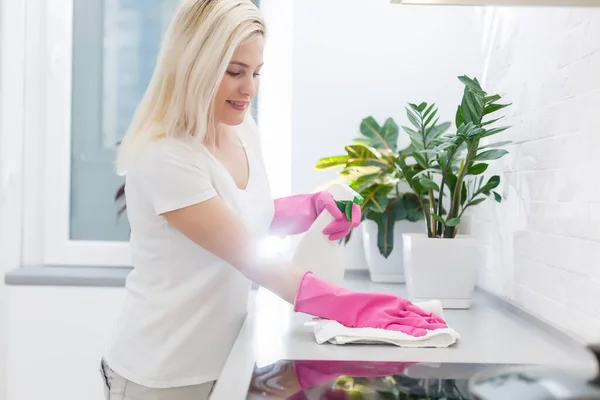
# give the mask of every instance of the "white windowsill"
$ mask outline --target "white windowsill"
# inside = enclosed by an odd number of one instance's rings
[[[88,266],[59,266],[42,265],[38,266],[23,266],[10,271],[5,274],[5,284],[11,286],[81,286],[104,287],[120,287],[124,286],[126,277],[131,271],[133,267],[116,267],[112,266],[108,267]]]
[[[5,274],[5,284],[9,286],[58,286],[101,287],[123,287],[127,276],[133,268],[126,266],[122,267],[108,266],[104,267],[100,266],[62,266],[40,265],[38,266],[23,266],[10,271]],[[257,285],[253,284],[251,289],[258,289]]]

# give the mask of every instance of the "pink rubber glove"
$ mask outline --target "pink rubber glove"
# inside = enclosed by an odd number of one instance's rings
[[[399,331],[417,337],[426,335],[427,331],[448,327],[445,321],[432,313],[428,313],[407,300],[391,294],[379,293],[357,293],[334,285],[316,278],[312,273],[308,272],[304,276],[300,284],[294,303],[294,311],[304,313],[325,319],[334,320],[347,327],[356,328],[368,327]]]
[[[323,234],[327,235],[330,240],[338,240],[348,235],[353,227],[358,227],[361,220],[361,208],[356,204],[352,204],[352,221],[349,221],[345,215],[338,208],[331,194],[326,191],[323,191],[312,194],[307,194],[297,195],[281,198],[275,200],[275,214],[271,226],[271,232],[276,235],[282,235],[280,236],[299,234],[307,231],[321,213],[326,210],[336,219],[323,230]]]

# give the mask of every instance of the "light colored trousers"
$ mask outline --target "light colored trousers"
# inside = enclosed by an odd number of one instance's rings
[[[215,382],[210,382],[198,385],[162,389],[150,388],[136,384],[122,377],[110,368],[104,360],[101,360],[100,372],[103,380],[104,394],[106,400],[207,400]]]

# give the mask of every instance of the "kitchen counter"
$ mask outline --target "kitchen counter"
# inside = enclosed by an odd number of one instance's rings
[[[228,400],[245,399],[254,367],[260,367],[281,360],[323,360],[398,361],[432,363],[541,364],[583,369],[591,374],[595,369],[594,359],[580,344],[489,294],[479,291],[475,293],[471,310],[443,310],[447,323],[461,335],[459,342],[451,347],[438,349],[428,348],[411,349],[385,345],[352,345],[338,346],[329,344],[317,345],[311,328],[303,324],[312,317],[292,312],[292,307],[262,287],[251,296],[248,316],[240,332],[219,379],[209,400]],[[346,276],[344,286],[352,290],[391,292],[407,298],[406,286],[397,284],[379,284],[371,282],[365,273],[350,271]]]

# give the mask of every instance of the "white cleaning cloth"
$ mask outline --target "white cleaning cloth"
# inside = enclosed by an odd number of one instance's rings
[[[454,329],[450,328],[440,329],[428,331],[426,335],[419,337],[412,336],[399,331],[388,330],[373,328],[349,328],[342,325],[336,321],[317,319],[306,323],[312,325],[315,339],[318,344],[322,344],[328,342],[334,344],[345,344],[352,343],[371,344],[386,343],[395,345],[401,347],[434,347],[439,348],[451,346],[459,340],[460,336]],[[426,311],[431,312],[440,317],[444,318],[440,301],[434,300],[429,302],[413,303]]]

